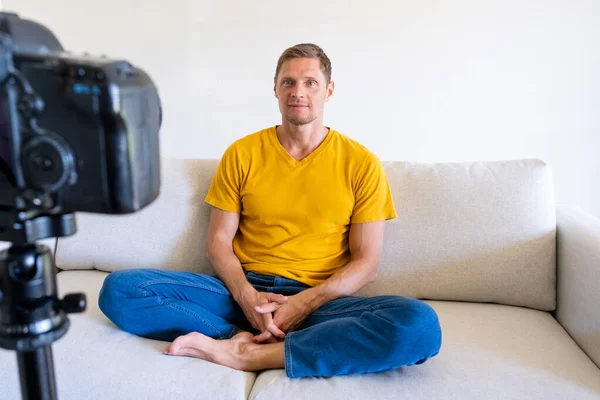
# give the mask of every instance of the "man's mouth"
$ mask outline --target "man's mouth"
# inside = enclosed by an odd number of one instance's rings
[[[307,105],[299,104],[291,104],[287,106],[294,108],[298,108],[307,107]]]

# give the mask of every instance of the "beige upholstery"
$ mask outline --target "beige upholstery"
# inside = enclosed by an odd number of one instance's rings
[[[501,162],[440,164],[414,164],[398,162],[385,164],[399,217],[387,224],[383,256],[378,282],[363,290],[361,294],[396,294],[429,299],[492,302],[550,310],[555,308],[555,211],[552,182],[548,167],[537,159]],[[205,254],[205,237],[210,209],[203,201],[218,161],[166,159],[163,163],[163,184],[160,198],[143,211],[127,216],[77,215],[79,230],[76,236],[59,240],[56,263],[63,269],[93,268],[105,271],[141,267],[180,269],[209,273],[211,269]]]
[[[577,342],[590,356],[600,368],[600,220],[571,205],[558,205],[558,238],[557,242],[558,256],[558,306],[556,312],[557,319]]]
[[[398,213],[398,218],[389,222],[384,236],[383,259],[377,281],[360,293],[370,295],[386,293],[429,299],[486,302],[523,306],[544,310],[552,310],[555,306],[555,230],[556,222],[552,183],[549,168],[537,159],[501,162],[432,164],[386,163],[385,167]]]

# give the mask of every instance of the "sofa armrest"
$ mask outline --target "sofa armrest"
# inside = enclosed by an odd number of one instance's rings
[[[557,320],[590,358],[600,367],[600,219],[572,205],[560,204],[557,208],[557,308],[555,314]]]

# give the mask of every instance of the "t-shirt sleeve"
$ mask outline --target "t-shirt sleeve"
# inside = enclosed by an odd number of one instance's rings
[[[357,178],[355,189],[355,203],[351,219],[351,223],[363,223],[396,218],[397,216],[388,180],[382,164],[378,158],[371,154],[367,159]]]
[[[241,185],[243,174],[242,162],[238,151],[232,144],[224,153],[219,163],[205,199],[205,202],[217,208],[227,211],[241,213]]]

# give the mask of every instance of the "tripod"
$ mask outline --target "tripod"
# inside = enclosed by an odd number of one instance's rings
[[[20,377],[21,391],[23,399],[57,399],[57,394],[51,344],[66,334],[70,324],[66,314],[84,311],[86,306],[85,294],[79,293],[66,295],[62,300],[58,299],[53,257],[48,246],[35,244],[35,241],[43,238],[69,236],[75,233],[76,229],[74,214],[48,215],[41,215],[30,212],[0,209],[0,240],[12,242],[12,246],[7,250],[0,252],[0,347],[10,350],[16,350]]]

